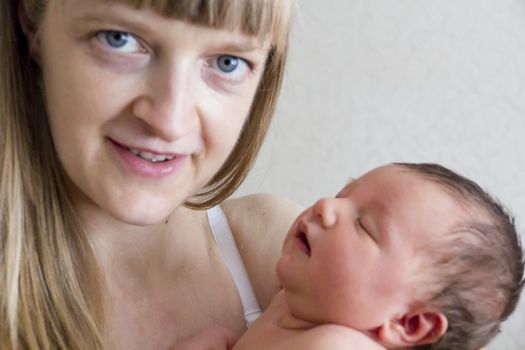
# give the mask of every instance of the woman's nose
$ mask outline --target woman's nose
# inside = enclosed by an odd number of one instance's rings
[[[186,135],[196,128],[199,122],[199,116],[197,107],[195,103],[197,99],[192,85],[193,83],[187,73],[177,74],[173,72],[166,72],[164,76],[157,74],[153,81],[143,94],[136,99],[133,105],[133,112],[135,116],[144,121],[154,134],[167,141],[174,141]]]
[[[337,222],[337,212],[334,204],[335,198],[325,198],[319,200],[314,204],[313,209],[314,216],[323,227],[328,228],[334,226]]]

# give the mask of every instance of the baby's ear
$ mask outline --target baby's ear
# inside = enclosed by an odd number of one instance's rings
[[[396,319],[387,322],[376,330],[376,336],[378,341],[387,347],[404,347],[435,343],[446,331],[448,326],[448,322],[446,316],[438,310],[421,308],[410,312]]]

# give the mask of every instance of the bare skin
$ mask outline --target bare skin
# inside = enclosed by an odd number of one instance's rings
[[[128,245],[137,249],[134,260],[129,258],[132,254],[128,251],[119,256],[104,258],[109,294],[108,337],[116,349],[167,349],[186,340],[210,327],[222,326],[232,331],[234,337],[239,337],[245,330],[242,307],[235,286],[211,236],[205,211],[178,210],[176,221],[171,216],[166,226],[172,230],[169,234],[158,234],[154,243],[151,237],[144,239],[148,246]],[[226,201],[222,206],[227,216],[259,301],[264,310],[280,288],[274,268],[280,254],[284,233],[301,208],[286,199],[263,195],[256,195]],[[186,254],[191,247],[193,254]]]
[[[327,349],[336,350],[348,350],[352,349],[373,350],[385,349],[363,333],[347,327],[331,324],[319,325],[300,320],[293,316],[287,306],[283,292],[275,296],[271,304],[261,317],[256,321],[250,329],[233,348],[233,350],[264,350],[268,349],[277,350],[323,350]]]
[[[237,339],[231,331],[223,327],[215,326],[191,337],[182,344],[176,345],[168,350],[194,350],[198,349],[215,350],[227,350],[232,348]]]
[[[230,154],[248,115],[268,54],[269,44],[244,33],[198,26],[164,16],[150,9],[138,9],[119,2],[91,0],[50,0],[36,33],[29,25],[25,30],[35,61],[41,66],[50,129],[57,155],[68,177],[73,204],[86,235],[91,243],[106,286],[104,293],[105,324],[101,327],[111,349],[168,349],[185,341],[192,342],[192,336],[214,326],[227,327],[238,337],[245,328],[241,303],[233,282],[212,239],[205,212],[184,208],[184,202],[208,183]],[[261,305],[265,307],[278,289],[274,269],[283,235],[300,209],[288,201],[270,196],[252,196],[228,201],[223,205]],[[225,68],[219,64],[225,58],[235,66]]]

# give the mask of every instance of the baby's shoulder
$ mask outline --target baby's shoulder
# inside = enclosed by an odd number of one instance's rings
[[[347,350],[351,349],[368,350],[385,350],[385,348],[363,333],[353,329],[343,326],[331,324],[326,324],[315,327],[301,334],[301,343],[310,344],[306,348],[310,350],[321,350],[325,349],[338,350]]]

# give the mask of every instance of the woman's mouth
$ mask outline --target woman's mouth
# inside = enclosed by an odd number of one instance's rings
[[[160,154],[156,154],[149,152],[145,151],[141,151],[137,149],[133,148],[129,148],[130,151],[135,155],[147,161],[149,161],[153,163],[165,162],[166,161],[171,160],[176,157],[174,155]]]
[[[161,151],[154,151],[127,146],[110,139],[110,143],[116,152],[117,157],[125,167],[125,169],[129,170],[136,175],[143,177],[158,179],[170,176],[172,176],[180,171],[190,156],[189,154],[176,153],[172,153]]]

